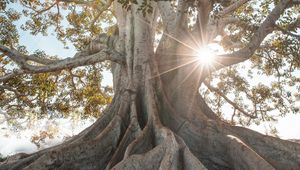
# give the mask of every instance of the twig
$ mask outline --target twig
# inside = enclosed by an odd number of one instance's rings
[[[204,83],[209,90],[212,91],[216,92],[217,94],[223,98],[231,105],[240,112],[244,114],[244,115],[253,119],[257,118],[257,116],[252,114],[247,113],[247,112],[240,107],[234,102],[232,101],[223,93],[217,88],[212,86],[206,81],[204,81]]]

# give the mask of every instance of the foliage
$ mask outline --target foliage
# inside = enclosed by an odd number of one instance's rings
[[[53,133],[50,133],[46,131],[40,131],[39,134],[37,134],[31,137],[31,142],[35,144],[39,149],[42,141],[43,144],[44,143],[45,143],[46,138],[52,139],[54,138]]]
[[[2,92],[0,96],[1,98],[1,107],[6,110],[10,116],[17,117],[19,118],[25,116],[26,112],[39,113],[41,117],[50,113],[53,117],[58,116],[67,116],[71,113],[77,110],[83,110],[82,115],[84,117],[90,116],[99,117],[107,104],[111,102],[112,88],[108,86],[101,86],[102,77],[100,73],[104,68],[100,65],[96,65],[88,67],[54,73],[48,73],[29,75],[25,75],[19,76],[4,83],[5,85],[15,89],[16,93],[9,91]],[[4,68],[7,65],[3,65]]]
[[[15,91],[1,90],[0,97],[0,105],[2,109],[6,110],[11,117],[19,118],[25,115],[25,110],[33,113],[38,113],[42,116],[50,113],[54,116],[67,116],[76,110],[83,110],[81,117],[91,116],[98,117],[104,108],[111,100],[112,92],[112,88],[108,86],[101,86],[102,76],[100,72],[109,68],[108,64],[96,65],[78,68],[71,70],[66,70],[59,72],[28,75],[21,75],[2,83]],[[22,23],[20,28],[34,35],[40,34],[47,36],[49,32],[56,33],[58,39],[67,45],[67,40],[80,49],[90,41],[92,37],[104,31],[100,24],[106,25],[108,32],[113,22],[112,16],[109,11],[104,13],[100,16],[106,21],[95,21],[92,26],[88,25],[91,21],[97,10],[91,11],[92,6],[81,6],[71,3],[72,4],[63,3],[58,6],[53,1],[30,1],[24,0],[18,1],[10,0],[0,1],[0,25],[0,44],[11,46],[26,54],[28,53],[25,47],[18,44],[19,38],[19,34],[16,23]],[[0,56],[0,75],[4,75],[14,70],[16,66],[3,52]],[[42,51],[36,51],[34,54],[42,58],[57,59],[57,56],[48,56]],[[65,27],[67,22],[69,27]],[[58,8],[53,9],[54,5]]]

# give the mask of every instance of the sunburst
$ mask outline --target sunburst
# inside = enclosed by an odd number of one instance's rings
[[[202,64],[206,65],[210,65],[213,64],[215,58],[215,54],[213,50],[206,46],[204,47],[202,47],[198,49],[196,53],[197,53],[196,56],[197,57],[199,62]]]

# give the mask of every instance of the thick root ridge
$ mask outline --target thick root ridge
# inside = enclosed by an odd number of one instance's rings
[[[183,141],[170,130],[164,127],[153,125],[155,126],[147,125],[143,132],[132,144],[128,146],[127,155],[124,160],[119,163],[111,169],[117,170],[118,169],[126,169],[130,170],[137,169],[143,169],[148,170],[159,169],[163,170],[168,169],[200,169],[198,170],[206,169],[203,165],[189,150]],[[153,146],[149,151],[149,145],[144,145],[145,147],[139,145],[148,138],[143,135],[150,134],[152,135],[150,136],[153,140]],[[146,132],[150,129],[153,129],[149,131],[153,133]],[[143,153],[141,148],[145,148]]]
[[[215,122],[208,121],[205,128],[201,125],[196,125],[187,121],[182,128],[178,131],[178,135],[183,139],[196,157],[209,169],[283,169],[281,170],[290,169],[300,169],[300,145],[296,143],[260,134],[249,129],[230,126],[226,124],[222,124]]]
[[[211,124],[208,123],[204,128],[202,124],[198,126],[187,121],[181,128],[177,133],[184,141],[193,154],[197,159],[201,161],[207,169],[231,169],[231,165],[227,158],[226,151],[226,142],[223,134],[216,128]]]
[[[281,170],[290,169],[300,169],[300,144],[294,142],[283,140],[273,137],[261,134],[252,130],[240,127],[231,127],[230,129],[231,133],[233,133],[241,139],[267,161],[274,167],[277,169],[283,169]]]
[[[253,150],[239,139],[237,137],[230,135],[228,135],[228,155],[229,155],[234,168],[234,169],[253,170],[258,170],[262,169],[267,170],[275,170],[275,168],[273,167],[265,160]]]
[[[105,169],[111,169],[111,167],[112,167],[122,160],[125,154],[127,146],[134,141],[141,132],[141,129],[138,123],[137,118],[136,107],[134,103],[131,105],[130,124],[127,129],[114,154]]]
[[[129,144],[129,143],[133,141],[139,133],[139,130],[135,129],[130,126],[125,133],[125,134],[120,143],[117,149],[114,153],[110,161],[106,167],[105,169],[109,169],[122,160],[124,156],[126,149],[126,148]]]
[[[85,139],[92,138],[88,136],[95,136],[95,133],[100,131],[100,132],[106,127],[113,117],[113,115],[111,114],[106,114],[96,122],[102,122],[100,123],[96,123],[86,129],[79,134],[65,142],[61,144],[48,148],[45,149],[32,154],[23,154],[22,152],[22,157],[17,156],[20,154],[13,155],[11,159],[7,159],[4,163],[6,164],[2,165],[0,163],[0,170],[15,169],[19,169],[29,164],[38,159],[42,155],[52,151],[59,150],[62,148],[66,147],[72,143],[79,143]],[[95,132],[94,128],[95,129],[100,129]]]
[[[194,169],[198,168],[200,170],[207,170],[207,168],[192,154],[190,150],[187,147],[183,149],[183,158],[184,168],[187,169]]]
[[[129,102],[122,102],[118,105],[121,107],[118,107],[116,113],[111,116],[107,114],[105,115],[98,121],[84,132],[78,135],[71,140],[59,145],[28,155],[21,159],[7,162],[0,166],[0,170],[17,169],[15,170],[24,169],[85,169],[99,169],[108,163],[118,147],[118,145],[122,138],[128,126],[127,124],[128,106]],[[101,127],[105,127],[104,129]]]
[[[152,134],[153,132],[152,130],[147,124],[139,136],[133,141],[129,144],[126,150],[124,157],[125,158],[129,157],[131,155],[135,154],[139,154],[144,153],[150,150],[154,147],[154,141],[152,137],[154,135]]]
[[[101,166],[107,164],[111,157],[117,147],[117,145],[122,133],[121,130],[121,120],[119,117],[115,117],[105,130],[97,137],[93,140],[88,141],[83,143],[75,144],[71,144],[66,147],[59,150],[51,151],[46,153],[38,159],[29,165],[24,169],[32,170],[54,169],[97,169]]]
[[[130,156],[126,159],[122,161],[114,167],[112,169],[116,170],[121,169],[135,170],[142,169],[148,170],[159,169],[159,165],[161,160],[163,156],[162,152],[164,149],[162,145],[159,146],[152,149],[148,152],[144,154],[135,154]]]

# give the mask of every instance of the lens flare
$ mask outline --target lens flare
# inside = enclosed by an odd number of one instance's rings
[[[197,51],[197,56],[199,60],[200,63],[207,64],[212,64],[214,61],[215,55],[213,50],[208,47],[203,47],[198,50]]]

